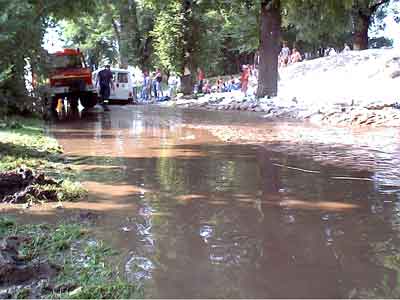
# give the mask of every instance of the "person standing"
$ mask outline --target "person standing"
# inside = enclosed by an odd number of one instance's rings
[[[143,85],[142,89],[141,98],[142,102],[147,102],[149,98],[149,76],[147,70],[143,71]]]
[[[288,47],[286,42],[283,42],[283,46],[279,55],[279,65],[283,67],[287,66],[287,65],[289,62],[291,53],[289,47]]]
[[[169,93],[169,95],[170,99],[174,98],[176,94],[178,83],[178,79],[177,77],[174,73],[170,75],[168,79]]]
[[[293,48],[292,54],[290,60],[291,63],[295,63],[300,62],[302,61],[302,57],[300,53],[297,49],[298,48]]]
[[[203,85],[204,83],[205,75],[202,69],[200,68],[198,68],[198,93],[202,93],[203,91]]]
[[[161,87],[162,80],[162,74],[160,69],[158,69],[156,70],[155,79],[155,93],[156,101],[161,100],[159,99],[163,97],[162,86]]]
[[[242,72],[240,82],[241,80],[241,90],[244,94],[246,96],[247,94],[249,78],[250,74],[249,69],[247,65],[243,65],[242,68]]]
[[[110,69],[110,65],[106,65],[104,69],[98,73],[96,80],[96,87],[100,87],[100,103],[103,107],[105,111],[109,110],[104,101],[110,99],[110,95],[111,87],[114,91],[116,89],[115,88],[113,80],[113,75]]]

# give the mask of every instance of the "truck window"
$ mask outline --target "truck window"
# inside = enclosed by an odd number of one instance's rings
[[[121,83],[128,83],[128,73],[118,73],[118,82]]]
[[[83,62],[81,57],[76,55],[53,55],[51,58],[51,62],[52,66],[56,69],[75,68],[82,68],[84,67]]]

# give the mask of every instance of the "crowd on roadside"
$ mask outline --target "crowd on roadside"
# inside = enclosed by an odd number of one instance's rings
[[[143,102],[148,102],[154,100],[156,101],[169,100],[165,98],[170,97],[170,95],[164,92],[163,86],[163,75],[160,69],[156,69],[156,71],[151,73],[147,71],[143,71],[143,81],[140,92],[140,100]]]
[[[304,60],[307,60],[312,58],[312,57],[309,52],[308,54],[307,52],[302,55],[295,45],[291,51],[286,42],[283,42],[283,45],[279,54],[278,59],[278,64],[279,68],[288,66],[288,65],[300,62]],[[335,48],[331,47],[327,47],[318,55],[323,56],[330,56],[338,54],[337,50]],[[351,51],[351,49],[349,45],[345,43],[342,52],[346,52]]]
[[[242,90],[245,94],[247,92],[249,80],[257,80],[258,76],[258,69],[253,65],[249,66],[244,64],[242,67],[242,73],[240,77],[236,77],[232,75],[228,78],[220,76],[216,79],[212,80],[210,79],[206,79],[205,74],[202,69],[198,68],[196,76],[196,83],[193,92],[197,94],[222,93]],[[166,101],[175,97],[180,88],[181,83],[179,77],[174,74],[170,74],[168,77],[162,74],[158,68],[155,72],[151,73],[144,71],[143,74],[143,80],[141,86],[138,90],[138,96],[141,102]]]
[[[206,79],[203,69],[197,68],[196,81],[193,92],[199,94],[222,93],[236,91],[241,91],[245,96],[250,93],[254,93],[253,89],[258,81],[258,67],[259,57],[257,54],[253,64],[249,65],[242,65],[240,77],[236,77],[232,75],[227,78],[220,76],[216,79]],[[175,74],[171,74],[167,77],[162,74],[160,68],[154,72],[150,73],[146,71],[143,72],[143,81],[139,97],[142,102],[159,101],[165,101],[175,97],[180,88],[180,78]],[[295,45],[290,51],[287,42],[283,42],[281,50],[278,57],[278,67],[282,68],[302,61],[309,58],[306,52],[303,56]],[[334,48],[327,48],[324,52],[323,56],[328,56],[338,54]],[[346,43],[342,52],[346,52],[352,50]],[[253,88],[249,92],[249,86]]]
[[[205,80],[204,72],[200,69],[198,69],[197,79],[197,83],[194,90],[196,94],[197,93],[207,94],[214,93],[222,93],[236,91],[241,91],[245,94],[247,93],[250,81],[253,82],[257,82],[258,76],[258,69],[256,65],[242,65],[241,70],[241,75],[235,77],[234,75],[226,76],[218,76],[217,79],[211,80]]]

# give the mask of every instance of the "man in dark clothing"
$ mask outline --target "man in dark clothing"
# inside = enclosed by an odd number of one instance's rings
[[[96,85],[99,85],[100,89],[101,105],[103,106],[104,110],[108,110],[108,107],[106,106],[104,101],[109,99],[110,95],[110,91],[111,87],[113,90],[115,89],[113,81],[113,75],[111,71],[110,70],[110,65],[106,65],[104,69],[98,73],[96,83]]]

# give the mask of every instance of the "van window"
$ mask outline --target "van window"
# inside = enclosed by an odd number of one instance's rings
[[[128,83],[128,73],[118,73],[118,82],[121,83]]]

